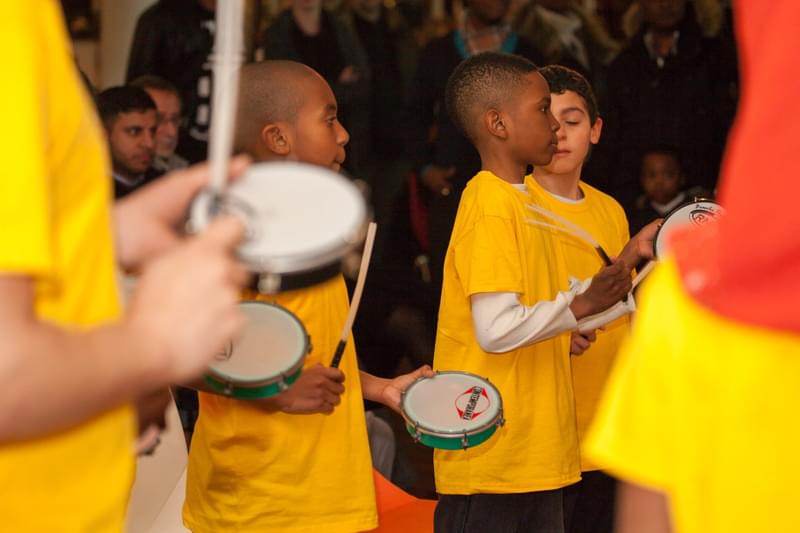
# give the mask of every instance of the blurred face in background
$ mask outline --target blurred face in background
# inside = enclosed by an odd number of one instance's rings
[[[144,111],[133,111],[120,113],[110,126],[108,134],[114,172],[128,179],[135,179],[141,177],[152,164],[154,157],[155,143],[154,139],[157,127],[156,111],[151,109]]]
[[[534,0],[533,4],[535,3],[545,8],[553,11],[560,12],[567,10],[572,4],[572,0]]]
[[[495,25],[503,22],[508,12],[510,5],[510,0],[469,0],[468,5],[471,16],[477,18],[483,25]]]
[[[321,9],[322,1],[320,0],[293,0],[292,4],[293,8],[299,11],[316,11]]]
[[[673,154],[658,152],[649,152],[643,158],[640,178],[643,190],[649,200],[662,205],[667,204],[677,196],[683,184],[684,180],[679,163]]]
[[[685,14],[686,0],[638,0],[641,7],[644,19],[647,25],[654,30],[665,32],[675,30]]]
[[[178,144],[179,129],[181,121],[181,101],[177,94],[170,91],[146,88],[146,92],[148,93],[155,103],[157,108],[157,128],[155,134],[155,152],[158,157],[163,158],[170,158],[174,153]]]

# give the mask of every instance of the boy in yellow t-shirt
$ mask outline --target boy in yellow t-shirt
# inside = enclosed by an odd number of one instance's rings
[[[302,532],[353,532],[373,529],[378,523],[363,404],[365,398],[399,409],[400,393],[419,376],[433,374],[427,366],[393,380],[381,379],[359,371],[353,341],[350,337],[339,369],[328,368],[348,311],[348,296],[342,275],[316,286],[269,296],[249,293],[244,297],[273,302],[290,310],[303,322],[313,341],[314,351],[307,357],[303,373],[290,389],[274,398],[245,401],[203,392],[200,396],[200,412],[190,452],[184,522],[195,533],[230,531],[259,533],[267,531]],[[251,154],[257,161],[296,160],[315,164],[338,171],[344,160],[348,134],[338,121],[336,100],[328,84],[312,69],[292,61],[267,61],[246,66],[241,71],[236,149]]]
[[[557,149],[551,162],[535,169],[530,191],[536,204],[585,229],[612,258],[620,254],[628,241],[628,223],[623,209],[616,200],[581,181],[581,171],[592,145],[599,141],[603,124],[591,86],[583,76],[568,68],[556,65],[542,68],[540,72],[550,87],[552,112],[560,124]],[[613,524],[615,481],[587,459],[583,449],[584,439],[615,356],[628,332],[629,314],[634,308],[632,296],[593,320],[591,324],[579,324],[578,330],[572,334],[572,367],[578,435],[581,446],[581,462],[582,480],[577,486],[577,498],[570,526],[570,533],[611,532]],[[595,250],[584,241],[564,232],[556,233],[569,275],[579,279],[589,278],[602,264],[602,260]],[[654,223],[643,229],[638,238],[651,241],[658,226]],[[537,217],[544,221],[553,222],[545,217]]]
[[[625,247],[618,262],[605,268],[598,264],[591,282],[571,280],[560,238],[527,222],[533,216],[527,205],[536,199],[538,185],[526,173],[527,165],[548,165],[557,149],[559,124],[551,114],[549,86],[531,62],[517,56],[489,53],[469,57],[454,72],[447,85],[447,110],[480,152],[483,170],[470,181],[462,197],[444,265],[444,280],[434,359],[435,368],[467,371],[489,378],[502,393],[507,422],[488,442],[465,451],[435,450],[435,480],[440,497],[435,516],[435,530],[440,532],[493,531],[565,531],[570,514],[570,500],[563,489],[580,480],[580,462],[570,361],[570,331],[577,328],[577,321],[616,305],[631,287],[629,266],[638,260],[637,241]]]

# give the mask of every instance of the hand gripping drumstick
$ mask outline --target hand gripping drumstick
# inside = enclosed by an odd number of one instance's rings
[[[371,222],[368,227],[366,238],[356,285],[347,318],[339,341],[336,348],[331,365],[332,368],[338,368],[358,309],[369,265],[377,227],[376,223]]]

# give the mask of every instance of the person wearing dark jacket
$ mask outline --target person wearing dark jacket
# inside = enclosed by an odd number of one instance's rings
[[[356,177],[362,177],[368,151],[369,121],[369,108],[371,89],[371,75],[366,54],[352,31],[324,9],[321,0],[295,0],[290,8],[280,14],[268,29],[262,46],[264,58],[298,61],[314,69],[330,84],[337,101],[340,120],[350,134],[350,140],[345,168]]]
[[[437,295],[441,287],[442,267],[461,193],[467,182],[480,168],[480,159],[476,150],[451,121],[444,108],[445,87],[450,74],[463,59],[480,52],[499,51],[521,55],[539,65],[543,64],[541,56],[528,42],[521,38],[503,22],[508,12],[510,0],[470,0],[462,27],[430,42],[420,54],[417,72],[413,83],[409,110],[412,123],[409,147],[421,184],[420,193],[428,202],[428,215],[429,265],[433,291]]]
[[[639,162],[646,147],[662,144],[671,145],[681,154],[687,187],[700,186],[711,191],[715,188],[722,152],[735,111],[737,78],[735,51],[722,40],[704,37],[697,22],[691,5],[684,0],[661,2],[639,0],[645,25],[609,67],[604,139],[597,153],[605,163],[601,176],[608,181],[595,183],[619,201],[630,212],[636,197],[641,191],[638,181]]]
[[[206,159],[208,128],[210,123],[211,67],[209,56],[213,47],[215,28],[215,0],[160,0],[142,13],[138,20],[130,53],[126,78],[128,82],[146,74],[156,75],[169,81],[178,88],[188,122],[181,135],[177,152],[191,163]]]

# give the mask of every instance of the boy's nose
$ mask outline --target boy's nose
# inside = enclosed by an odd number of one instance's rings
[[[555,132],[562,128],[559,122],[552,113],[551,111],[548,111],[548,118],[550,121],[551,131]]]
[[[349,134],[345,128],[339,122],[338,127],[337,138],[337,142],[340,146],[344,146],[348,143],[350,138]]]

